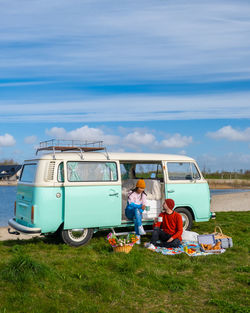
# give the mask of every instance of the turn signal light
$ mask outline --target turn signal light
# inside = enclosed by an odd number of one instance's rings
[[[31,211],[31,222],[34,223],[34,206],[32,206]]]

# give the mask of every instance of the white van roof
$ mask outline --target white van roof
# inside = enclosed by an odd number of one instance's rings
[[[53,160],[53,159],[60,160],[64,160],[69,161],[67,160],[81,161],[82,159],[86,161],[99,160],[134,161],[159,161],[163,160],[168,161],[168,160],[175,161],[195,161],[192,158],[182,155],[163,154],[145,153],[121,153],[89,152],[82,153],[74,152],[64,152],[62,153],[58,153],[52,154],[54,153],[45,154],[32,160]],[[32,161],[27,159],[25,162]]]

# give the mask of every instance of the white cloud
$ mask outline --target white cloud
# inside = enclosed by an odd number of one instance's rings
[[[127,134],[123,140],[123,142],[126,146],[134,148],[135,147],[145,146],[149,146],[154,145],[155,141],[156,141],[155,136],[149,133],[144,133],[136,131],[135,132]]]
[[[50,129],[46,130],[46,134],[56,139],[77,140],[86,141],[84,140],[93,141],[104,141],[104,144],[109,145],[115,145],[119,143],[119,137],[115,135],[105,134],[101,129],[97,128],[91,128],[86,125],[84,126],[71,131],[67,131],[63,128],[54,127]]]
[[[46,131],[45,131],[47,135],[51,136],[52,138],[59,139],[66,139],[67,133],[65,129],[64,128],[54,127],[50,129],[46,129]]]
[[[12,78],[14,73],[22,77],[25,70],[36,76],[37,74],[58,77],[73,75],[78,76],[84,72],[85,81],[96,80],[119,80],[124,79],[131,80],[149,77],[153,79],[167,79],[176,78],[181,80],[186,77],[198,80],[211,80],[216,74],[219,79],[250,77],[249,55],[250,51],[249,42],[249,25],[250,7],[247,1],[212,0],[208,2],[194,0],[167,1],[151,0],[118,2],[114,0],[102,1],[85,1],[75,0],[73,4],[66,0],[23,1],[20,8],[18,0],[13,0],[6,2],[2,1],[0,16],[1,25],[0,32],[1,51],[3,55],[0,65],[2,73]]]
[[[124,151],[126,147],[136,151],[140,151],[144,148],[147,148],[148,151],[153,151],[157,150],[162,152],[168,148],[181,148],[187,146],[193,142],[192,136],[183,136],[180,134],[167,134],[161,133],[166,139],[157,139],[152,130],[147,130],[142,128],[138,128],[132,132],[128,132],[131,130],[128,128],[118,128],[118,131],[113,130],[109,130],[109,133],[99,128],[92,128],[87,125],[85,125],[80,128],[75,129],[67,132],[64,128],[55,127],[46,130],[46,134],[56,139],[79,140],[88,140],[92,141],[99,140],[103,140],[105,146],[115,146],[115,149],[112,148],[112,150],[119,151]]]
[[[27,144],[33,144],[37,141],[37,137],[34,135],[30,135],[32,136],[25,137],[24,142]]]
[[[4,83],[0,82],[0,88],[13,87],[28,86],[49,84],[51,82],[49,81],[31,81],[27,82],[12,82]]]
[[[181,135],[177,133],[167,139],[165,139],[161,141],[161,145],[162,145],[167,148],[181,148],[186,146],[192,143],[193,141],[192,136],[181,136]]]
[[[214,132],[209,132],[208,131],[207,136],[215,139],[226,139],[230,141],[250,141],[250,127],[242,131],[240,130],[235,129],[231,126],[230,125],[223,127],[218,130]]]
[[[16,142],[13,136],[7,133],[1,136],[0,134],[0,146],[11,146],[15,145]]]
[[[183,136],[179,134],[167,135],[165,133],[165,137],[167,137],[167,139],[159,140],[156,139],[155,135],[152,134],[148,132],[143,132],[143,130],[139,131],[136,131],[132,133],[129,133],[123,140],[123,144],[134,149],[139,150],[144,146],[146,146],[151,150],[155,150],[162,151],[166,149],[167,148],[181,148],[190,145],[193,141],[192,136]]]
[[[1,113],[4,117],[4,122],[25,122],[29,123],[44,122],[79,122],[83,123],[94,122],[123,121],[146,121],[169,120],[209,119],[225,119],[230,118],[234,119],[245,118],[250,118],[250,92],[241,92],[243,93],[187,96],[169,96],[135,95],[130,95],[103,97],[87,99],[76,102],[72,101],[66,102],[36,102],[28,104],[6,102],[0,102]],[[235,103],[239,104],[236,107]]]

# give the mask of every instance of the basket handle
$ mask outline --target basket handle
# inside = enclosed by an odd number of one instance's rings
[[[220,233],[221,235],[223,235],[223,233],[221,229],[219,226],[215,226],[215,230],[214,231],[215,233],[217,232]],[[217,229],[219,229],[217,230]],[[217,231],[216,231],[217,230]],[[219,230],[219,231],[218,231]]]

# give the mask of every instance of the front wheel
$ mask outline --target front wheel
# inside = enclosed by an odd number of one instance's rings
[[[71,246],[77,247],[79,246],[86,245],[91,239],[93,235],[93,229],[89,228],[85,228],[81,229],[74,229],[62,230],[61,233],[62,240],[67,244]]]
[[[188,209],[184,208],[177,208],[175,211],[181,214],[183,222],[183,230],[190,230],[192,226],[193,222],[193,218],[192,215]]]

